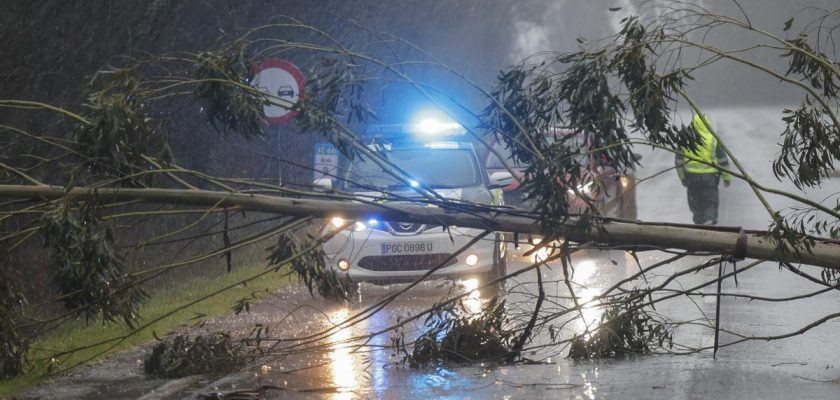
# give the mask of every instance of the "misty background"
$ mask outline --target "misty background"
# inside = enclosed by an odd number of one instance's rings
[[[631,15],[648,15],[664,7],[670,1],[632,0],[613,1],[609,0],[584,1],[562,0],[525,0],[516,2],[500,0],[463,0],[451,2],[452,11],[464,13],[462,21],[450,26],[435,25],[431,20],[428,32],[412,32],[409,38],[487,87],[491,84],[499,70],[535,54],[546,52],[555,53],[571,52],[580,48],[577,39],[596,40],[617,33],[621,28],[621,19]],[[702,104],[721,106],[788,104],[801,102],[802,98],[794,89],[736,63],[724,61],[714,65],[695,75],[696,81],[690,85],[690,94]],[[686,1],[707,9],[713,13],[744,19],[741,7],[755,27],[764,29],[783,38],[794,38],[801,28],[815,16],[818,10],[830,10],[840,6],[836,0],[744,0],[736,2],[731,0]],[[704,37],[698,35],[693,39],[726,49],[742,48],[754,44],[757,36],[731,29]],[[785,61],[767,53],[758,53],[752,59],[774,67],[781,72],[785,71]],[[795,21],[791,30],[783,31],[784,23],[793,16]]]

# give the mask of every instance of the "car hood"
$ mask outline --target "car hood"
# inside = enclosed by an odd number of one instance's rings
[[[492,195],[486,187],[480,186],[472,186],[474,187],[431,189],[437,194],[444,198],[459,201],[490,204],[492,200]],[[389,192],[367,191],[354,192],[353,195],[380,202],[393,204],[406,203],[412,203],[425,198],[414,190],[395,190]]]

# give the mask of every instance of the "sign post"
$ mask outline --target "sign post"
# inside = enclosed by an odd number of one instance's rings
[[[272,150],[279,150],[278,126],[288,122],[297,114],[291,108],[303,98],[305,90],[305,78],[298,68],[290,62],[285,60],[271,58],[264,60],[256,65],[253,70],[252,85],[262,92],[272,97],[272,104],[264,104],[264,111],[265,121],[274,132],[272,143]],[[282,162],[277,160],[277,181],[279,185],[283,185],[283,167]],[[269,170],[273,170],[270,166],[272,161],[269,161]]]

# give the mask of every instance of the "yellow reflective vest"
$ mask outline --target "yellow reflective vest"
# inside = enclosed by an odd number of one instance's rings
[[[714,166],[729,168],[729,162],[727,157],[721,146],[718,145],[718,141],[710,131],[708,127],[711,124],[707,116],[694,115],[692,122],[692,126],[702,140],[702,144],[699,144],[694,150],[686,149],[676,155],[675,163],[680,180],[684,179],[686,173],[693,174],[716,174],[721,173],[726,181],[731,179],[730,174],[721,171]]]

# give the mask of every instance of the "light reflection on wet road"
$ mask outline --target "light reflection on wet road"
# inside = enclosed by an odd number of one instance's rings
[[[528,398],[581,399],[620,398],[624,399],[663,398],[834,398],[840,394],[840,385],[810,381],[836,379],[840,372],[837,361],[840,351],[833,340],[839,324],[830,323],[796,342],[752,342],[721,350],[717,360],[712,360],[710,351],[684,356],[658,355],[597,362],[573,362],[565,359],[559,349],[535,347],[525,358],[550,362],[542,365],[448,367],[415,370],[396,365],[392,350],[379,347],[390,343],[390,336],[378,336],[370,342],[371,348],[358,349],[339,344],[349,338],[388,326],[398,317],[417,313],[446,295],[447,290],[429,282],[367,321],[329,336],[332,346],[326,356],[327,366],[286,374],[262,376],[259,380],[238,381],[237,388],[287,381],[290,388],[313,388],[328,384],[341,388],[335,393],[312,393],[276,392],[276,398],[307,398],[342,399],[367,398],[513,399]],[[723,310],[723,328],[749,333],[785,333],[836,307],[840,298],[833,294],[810,303],[810,310],[799,313],[778,305],[725,297]],[[638,271],[634,260],[620,251],[588,251],[575,257],[574,287],[581,303],[586,303],[619,280]],[[725,291],[736,293],[762,292],[785,293],[799,292],[806,285],[770,265],[745,272],[737,287],[730,281],[723,286]],[[657,306],[658,313],[682,320],[714,316],[714,296],[692,301],[682,298]],[[364,284],[361,304],[336,305],[328,314],[334,323],[385,296],[391,289]],[[686,325],[677,335],[678,341],[687,347],[708,346],[712,340],[711,329]],[[689,274],[679,280],[673,288],[688,288],[716,278],[717,269]],[[563,295],[562,268],[553,266],[544,270],[544,278],[555,295]],[[667,267],[649,278],[651,282],[700,262],[700,258]],[[603,309],[593,304],[583,307],[584,318],[590,327],[599,321]],[[641,255],[643,264],[663,258],[664,254],[646,253]],[[585,328],[579,320],[563,334],[583,332]],[[518,285],[513,282],[519,292],[534,290],[533,283]],[[415,324],[406,334],[417,335],[422,327]],[[295,361],[291,358],[284,361],[287,370],[294,367]],[[522,283],[535,281],[532,273],[521,278]],[[546,331],[534,343],[547,343]],[[481,300],[474,297],[464,303],[478,305]],[[723,344],[732,340],[732,335],[722,335]],[[525,263],[513,262],[512,269],[524,267]],[[713,286],[703,291],[713,293]]]
[[[359,363],[360,359],[352,353],[352,345],[345,343],[351,336],[351,330],[347,329],[342,329],[334,332],[329,339],[332,345],[332,349],[329,353],[332,382],[334,386],[341,388],[341,392],[335,394],[332,398],[334,400],[347,400],[353,398],[353,392],[359,385],[356,374],[352,372],[361,370]],[[350,315],[350,311],[345,308],[339,308],[331,314],[329,319],[334,323],[339,323],[347,319]]]

